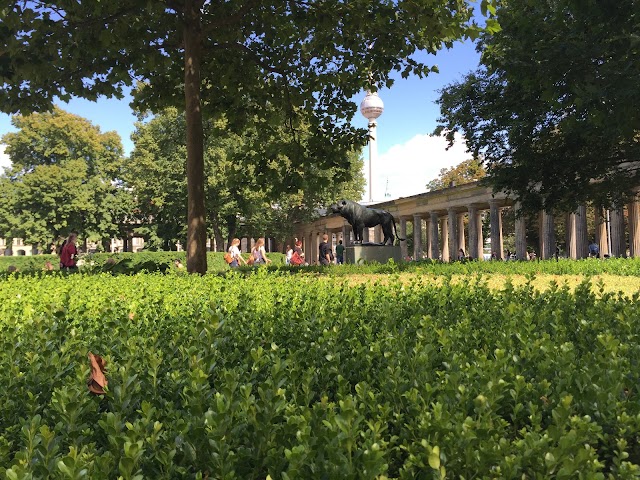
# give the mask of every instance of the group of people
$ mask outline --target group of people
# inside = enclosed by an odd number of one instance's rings
[[[271,263],[271,261],[267,256],[265,248],[265,241],[262,237],[258,238],[251,250],[248,259],[243,258],[239,248],[241,243],[239,238],[233,238],[228,250],[228,263],[231,268],[236,268],[242,265],[258,265]],[[326,234],[322,236],[322,241],[319,245],[318,256],[318,263],[321,265],[328,265],[334,263],[340,264],[344,263],[344,246],[341,240],[336,247],[336,256],[334,257],[332,246],[329,240],[329,236]],[[302,241],[297,238],[294,239],[293,248],[290,244],[286,246],[286,255],[285,264],[294,266],[309,265],[309,261],[306,257],[302,247]]]
[[[267,257],[265,247],[265,239],[261,236],[255,243],[251,250],[249,257],[246,261],[242,256],[239,247],[241,242],[239,238],[235,238],[234,237],[228,250],[231,260],[229,264],[230,268],[238,268],[241,264],[248,265],[258,265],[271,263],[271,260]]]
[[[332,246],[329,240],[328,234],[324,234],[321,242],[318,247],[318,264],[323,265],[329,265],[333,263],[340,264],[344,264],[344,246],[341,239],[336,246],[336,254],[334,258]],[[286,265],[306,265],[310,264],[305,260],[305,255],[302,249],[302,243],[299,239],[295,238],[294,247],[287,245],[286,252]]]
[[[295,237],[294,241],[294,245],[293,249],[290,244],[286,246],[286,254],[285,263],[288,265],[300,266],[303,265],[309,265],[305,259],[305,254],[302,248],[302,241]]]

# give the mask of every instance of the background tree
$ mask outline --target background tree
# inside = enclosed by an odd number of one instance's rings
[[[585,2],[576,0],[556,0],[539,2],[498,2],[496,16],[502,30],[492,36],[483,36],[480,45],[483,66],[459,82],[444,88],[439,100],[442,116],[438,132],[445,130],[451,143],[455,133],[460,130],[473,154],[483,156],[488,165],[489,178],[495,189],[514,193],[530,211],[555,208],[570,210],[580,203],[590,200],[606,205],[623,203],[640,181],[640,109],[640,93],[636,80],[640,74],[640,44],[637,34],[640,28],[640,16],[631,14],[639,9],[636,0]]]
[[[204,0],[158,1],[137,0],[101,2],[26,2],[15,0],[2,8],[0,69],[3,85],[0,95],[0,106],[5,112],[49,108],[56,96],[66,100],[73,95],[94,99],[101,95],[121,95],[124,86],[140,79],[147,85],[136,94],[139,106],[156,111],[168,106],[181,106],[186,113],[188,218],[187,265],[189,272],[206,273],[205,176],[203,136],[203,112],[228,113],[234,125],[257,115],[270,124],[268,105],[278,104],[291,120],[302,112],[313,129],[323,132],[326,144],[344,152],[366,141],[365,130],[354,130],[349,121],[357,108],[349,99],[369,84],[390,85],[389,71],[401,71],[403,76],[428,74],[430,68],[411,57],[418,48],[432,53],[466,34],[476,34],[479,28],[468,24],[473,10],[462,0],[379,1],[263,2],[256,0],[209,2]],[[320,164],[332,167],[333,155],[315,159]]]
[[[17,225],[19,225],[19,220],[14,214],[14,209],[13,207],[16,203],[16,190],[15,186],[4,172],[0,176],[0,238],[4,238],[10,246]]]
[[[11,158],[12,166],[3,180],[6,192],[5,216],[12,218],[9,231],[1,232],[9,237],[22,237],[27,242],[46,247],[76,229],[83,237],[106,242],[118,233],[118,224],[126,213],[126,193],[114,183],[122,163],[122,148],[119,136],[114,132],[101,133],[99,128],[93,125],[87,120],[55,108],[51,113],[12,117],[12,123],[18,130],[4,135],[0,141],[7,144],[6,152]]]
[[[209,236],[213,238],[219,249],[235,235],[262,236],[268,233],[281,241],[292,233],[294,223],[310,219],[318,215],[318,211],[341,196],[360,198],[365,182],[362,172],[363,160],[354,152],[349,152],[345,158],[337,157],[337,166],[323,169],[316,162],[317,157],[327,151],[309,132],[308,125],[300,124],[293,136],[289,127],[269,125],[270,135],[256,133],[262,122],[247,125],[242,136],[228,130],[229,121],[223,117],[205,122],[206,139],[205,150],[207,208],[210,220]],[[186,231],[182,221],[186,208],[186,184],[183,159],[186,147],[186,128],[184,116],[174,108],[169,108],[146,123],[139,122],[133,137],[135,147],[130,160],[124,168],[123,178],[135,194],[140,219],[145,222],[136,229],[137,234],[142,234],[157,248],[172,249],[177,241],[184,241]]]
[[[469,159],[453,167],[441,169],[438,178],[429,181],[426,185],[427,191],[434,191],[454,185],[460,185],[484,178],[486,174],[486,171],[480,160],[474,159]]]

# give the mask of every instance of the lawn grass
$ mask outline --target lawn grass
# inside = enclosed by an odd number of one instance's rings
[[[560,286],[567,285],[571,291],[586,280],[590,279],[593,292],[621,293],[630,298],[636,295],[640,295],[640,277],[614,275],[606,274],[590,276],[584,275],[569,275],[539,274],[534,277],[517,274],[506,275],[502,274],[465,275],[455,274],[450,277],[453,284],[475,283],[479,278],[493,290],[503,290],[509,281],[515,286],[523,286],[529,282],[537,291],[546,291],[555,284]],[[407,285],[418,280],[435,284],[442,284],[448,277],[440,275],[412,273],[386,274],[355,274],[344,277],[347,282],[355,285],[365,283],[373,284],[377,282],[387,284],[398,279]],[[326,281],[336,281],[328,276]]]

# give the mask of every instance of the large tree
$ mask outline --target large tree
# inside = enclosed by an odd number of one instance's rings
[[[270,135],[257,135],[257,128],[264,128],[260,122],[248,123],[242,135],[228,131],[228,121],[224,118],[205,122],[205,171],[207,179],[205,190],[210,221],[208,234],[214,238],[220,248],[224,243],[224,234],[231,238],[237,234],[258,236],[267,233],[281,240],[293,231],[294,222],[305,221],[316,215],[319,208],[325,207],[341,195],[361,197],[364,184],[362,173],[362,159],[354,151],[339,159],[339,166],[323,169],[316,165],[316,158],[325,151],[320,142],[315,142],[304,125],[298,125],[294,136],[285,126],[269,125]],[[185,117],[174,108],[168,108],[147,122],[138,123],[133,137],[135,148],[124,169],[123,179],[133,190],[138,203],[139,219],[144,220],[137,230],[163,249],[170,248],[179,240],[183,241],[186,232],[182,220],[186,211],[186,184],[183,157],[186,146]]]
[[[528,209],[571,209],[581,202],[592,200],[600,204],[621,204],[640,183],[640,90],[637,83],[640,73],[640,19],[637,0],[584,2],[577,0],[546,0],[533,2],[499,1],[496,13],[502,31],[483,38],[480,44],[483,66],[460,81],[444,89],[439,100],[442,114],[439,132],[445,130],[451,142],[456,132],[461,132],[472,153],[483,156],[488,165],[489,177],[495,189],[513,192]]]
[[[56,108],[50,113],[12,116],[12,123],[18,131],[5,134],[0,141],[7,144],[6,152],[11,158],[12,166],[3,179],[4,221],[4,231],[0,233],[9,237],[23,237],[27,242],[46,246],[75,229],[84,237],[105,241],[118,233],[118,224],[127,213],[129,194],[115,184],[122,164],[122,145],[119,137],[114,131],[105,133],[85,119]]]
[[[146,86],[136,95],[140,106],[156,111],[165,106],[180,106],[186,111],[188,216],[187,265],[189,272],[206,272],[205,182],[203,153],[203,112],[228,112],[235,124],[257,115],[268,120],[266,106],[279,104],[291,119],[304,111],[312,125],[336,149],[348,150],[365,141],[365,131],[355,131],[348,122],[357,108],[348,99],[372,83],[390,85],[389,73],[393,70],[406,74],[427,75],[429,68],[411,57],[418,48],[432,53],[469,33],[475,34],[479,28],[469,25],[471,10],[465,0],[371,0],[310,2],[299,0],[268,2],[257,0],[214,2],[203,0],[116,0],[105,2],[39,1],[12,1],[1,7],[0,41],[0,73],[3,85],[0,95],[0,108],[7,112],[49,108],[56,96],[65,99],[73,95],[94,99],[101,95],[121,95],[124,86],[140,79]],[[331,166],[332,156],[316,159]]]

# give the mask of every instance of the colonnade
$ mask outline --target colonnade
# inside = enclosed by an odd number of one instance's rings
[[[491,259],[505,259],[504,236],[502,221],[502,210],[507,206],[511,206],[516,209],[515,229],[515,255],[518,260],[528,259],[525,218],[519,214],[517,204],[509,205],[499,201],[492,201],[487,205],[470,205],[464,210],[452,207],[444,211],[436,211],[416,213],[410,217],[406,216],[400,217],[400,236],[406,236],[407,222],[413,222],[413,258],[427,258],[448,261],[456,260],[460,249],[470,258],[480,260],[484,258],[484,235],[482,218],[486,211],[490,216],[490,230],[488,234]],[[541,259],[550,259],[556,255],[556,245],[562,243],[566,244],[566,256],[574,260],[588,257],[588,246],[593,240],[598,245],[601,255],[608,255],[612,257],[640,256],[640,202],[634,201],[628,205],[628,250],[624,211],[620,208],[606,211],[595,210],[595,230],[590,236],[587,230],[587,210],[584,204],[575,211],[565,215],[565,228],[566,236],[563,242],[556,237],[554,216],[545,211],[538,214],[539,244],[536,250]],[[406,243],[402,242],[403,257],[409,256]],[[423,225],[426,225],[426,236],[423,235]],[[422,245],[422,238],[426,237],[426,245]]]
[[[249,237],[239,237],[241,243],[239,249],[241,253],[249,253],[255,244],[257,238]],[[272,238],[268,237],[264,237],[265,239],[265,250],[268,252],[274,251],[274,242]]]
[[[398,233],[401,238],[406,238],[408,222],[413,224],[413,251],[409,253],[406,241],[401,243],[403,257],[439,259],[446,261],[455,261],[461,248],[469,258],[481,260],[485,257],[484,243],[490,243],[490,258],[495,259],[505,259],[504,238],[502,217],[504,208],[515,208],[515,232],[506,232],[515,236],[515,257],[522,260],[527,259],[527,220],[520,213],[518,204],[503,194],[495,194],[485,187],[472,183],[374,205],[393,214],[398,226]],[[640,197],[626,204],[626,217],[624,207],[606,211],[595,208],[595,231],[587,232],[587,205],[582,205],[574,212],[564,213],[565,239],[557,238],[555,230],[556,218],[549,212],[540,212],[537,219],[539,244],[532,247],[540,259],[550,259],[556,255],[557,245],[566,244],[566,257],[574,259],[587,258],[589,244],[594,240],[599,246],[601,256],[607,254],[613,257],[629,256],[634,257],[640,256]],[[312,251],[314,260],[323,234],[328,233],[336,244],[340,239],[348,247],[351,237],[351,226],[341,217],[333,215],[299,227],[297,237],[303,240],[305,251]],[[364,231],[364,241],[381,242],[383,238],[380,227]],[[489,231],[483,231],[483,220],[489,215]]]

